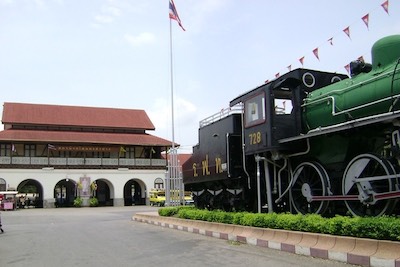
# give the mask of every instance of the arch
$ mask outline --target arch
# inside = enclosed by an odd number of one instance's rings
[[[72,207],[74,203],[74,200],[77,195],[77,184],[74,180],[66,178],[59,181],[57,183],[54,188],[54,192],[55,204],[56,207]]]
[[[0,191],[6,191],[7,189],[6,183],[5,179],[1,178],[0,179]]]
[[[23,196],[24,200],[24,206],[29,207],[43,208],[43,187],[41,183],[36,180],[32,179],[26,179],[21,182],[17,187],[17,192],[18,190],[19,194]]]
[[[114,202],[114,189],[113,185],[109,180],[102,178],[98,179],[94,181],[97,186],[96,185],[96,190],[93,192],[94,196],[98,199],[99,205],[100,206],[113,206]]]
[[[139,205],[146,205],[146,186],[144,182],[138,179],[132,179],[128,181],[127,181],[124,186],[124,205],[126,206]]]

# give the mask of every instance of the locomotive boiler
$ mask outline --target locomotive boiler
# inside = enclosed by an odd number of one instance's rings
[[[308,69],[296,69],[241,95],[230,101],[230,107],[200,122],[198,144],[193,147],[192,157],[183,164],[183,180],[186,189],[193,192],[196,206],[214,209],[237,210],[247,210],[261,212],[271,212],[288,211],[300,213],[348,213],[360,216],[378,216],[395,212],[400,193],[399,183],[400,169],[400,34],[379,39],[372,47],[372,65],[358,60],[351,63],[351,76]]]

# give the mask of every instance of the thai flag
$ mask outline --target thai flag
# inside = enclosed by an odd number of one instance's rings
[[[169,0],[169,18],[172,19],[176,20],[181,28],[185,31],[185,29],[183,27],[180,19],[175,6],[173,0]]]
[[[57,149],[54,145],[50,144],[48,144],[48,149],[51,150],[57,150]]]

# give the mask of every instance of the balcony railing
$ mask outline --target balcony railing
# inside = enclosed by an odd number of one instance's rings
[[[137,158],[133,159],[121,158],[75,158],[35,157],[6,157],[2,156],[4,157],[0,157],[0,163],[3,167],[17,165],[47,166],[57,166],[64,167],[70,166],[87,168],[94,167],[98,168],[105,167],[114,167],[112,166],[121,167],[165,167],[167,163],[165,159],[157,159]]]

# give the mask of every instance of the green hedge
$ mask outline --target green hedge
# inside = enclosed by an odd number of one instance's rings
[[[356,217],[336,216],[332,218],[325,218],[319,215],[313,214],[306,215],[283,213],[285,214],[269,213],[262,213],[232,212],[201,210],[191,207],[166,207],[159,209],[159,216],[174,216],[179,218],[205,221],[265,228],[279,229],[328,234],[342,236],[346,236],[387,240],[400,241],[400,218],[392,216],[372,217]]]

